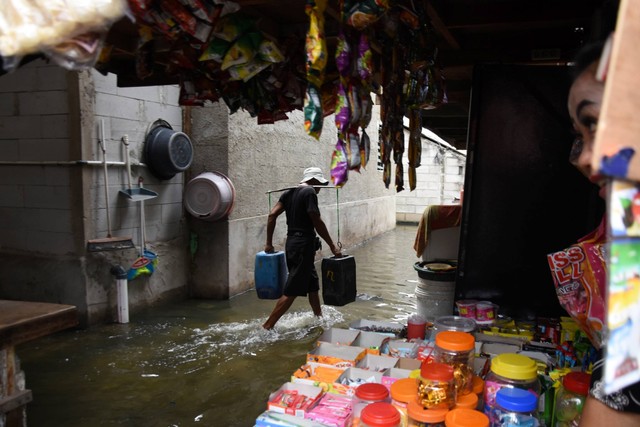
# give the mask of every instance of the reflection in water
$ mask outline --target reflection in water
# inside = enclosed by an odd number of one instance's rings
[[[356,301],[342,307],[323,306],[323,318],[314,317],[306,298],[298,298],[272,331],[265,331],[261,327],[276,301],[258,299],[254,290],[226,301],[189,300],[133,314],[128,325],[111,324],[78,331],[63,332],[28,343],[16,349],[26,375],[27,387],[33,391],[34,401],[27,406],[28,427],[125,426],[253,426],[256,417],[265,410],[268,395],[290,379],[292,373],[300,366],[322,332],[333,326],[346,328],[350,322],[363,318],[406,323],[406,318],[416,310],[415,288],[418,276],[412,266],[418,260],[412,248],[416,230],[415,226],[399,226],[395,229],[346,252],[355,256],[358,294]]]

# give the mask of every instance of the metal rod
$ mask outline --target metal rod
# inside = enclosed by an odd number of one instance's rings
[[[271,193],[285,191],[291,189],[297,188],[299,186],[290,186],[292,187],[287,187],[275,190],[272,190],[266,191],[266,195]],[[316,188],[327,189],[327,188],[332,189],[338,189],[341,187],[333,186],[318,185],[314,185],[310,187]]]

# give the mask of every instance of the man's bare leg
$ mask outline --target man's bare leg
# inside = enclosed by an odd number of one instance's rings
[[[314,292],[310,292],[308,295],[309,302],[312,308],[314,315],[318,317],[322,317],[322,312],[319,297],[319,293],[320,292],[316,291]]]
[[[272,312],[267,320],[262,326],[265,329],[269,330],[273,328],[277,322],[287,311],[289,309],[296,298],[296,296],[290,296],[282,295],[278,300]]]

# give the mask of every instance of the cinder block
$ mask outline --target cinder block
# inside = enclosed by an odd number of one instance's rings
[[[3,139],[35,138],[39,138],[42,137],[43,124],[41,116],[0,116],[0,134]]]
[[[69,148],[68,150],[69,140],[67,139],[60,139],[45,138],[41,139],[24,139],[20,140],[19,144],[20,160],[27,161],[66,161],[70,160],[68,157]]]
[[[25,207],[37,208],[70,209],[70,196],[69,187],[55,186],[35,185],[33,186],[24,186],[24,203]]]
[[[9,92],[7,93],[0,93],[0,116],[13,116],[17,115],[17,104],[18,94]]]
[[[19,93],[18,96],[18,109],[20,115],[36,115],[59,114],[68,114],[68,92],[64,91],[35,91],[37,92]]]
[[[0,139],[0,160],[5,161],[15,161],[19,159],[19,153],[18,146],[19,144],[17,139]]]

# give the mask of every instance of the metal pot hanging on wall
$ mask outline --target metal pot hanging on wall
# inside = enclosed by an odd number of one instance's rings
[[[193,147],[190,138],[182,132],[174,131],[168,122],[158,118],[150,127],[145,138],[144,153],[145,161],[151,173],[160,180],[167,180],[173,178],[177,173],[185,171],[191,164],[193,160]]]

